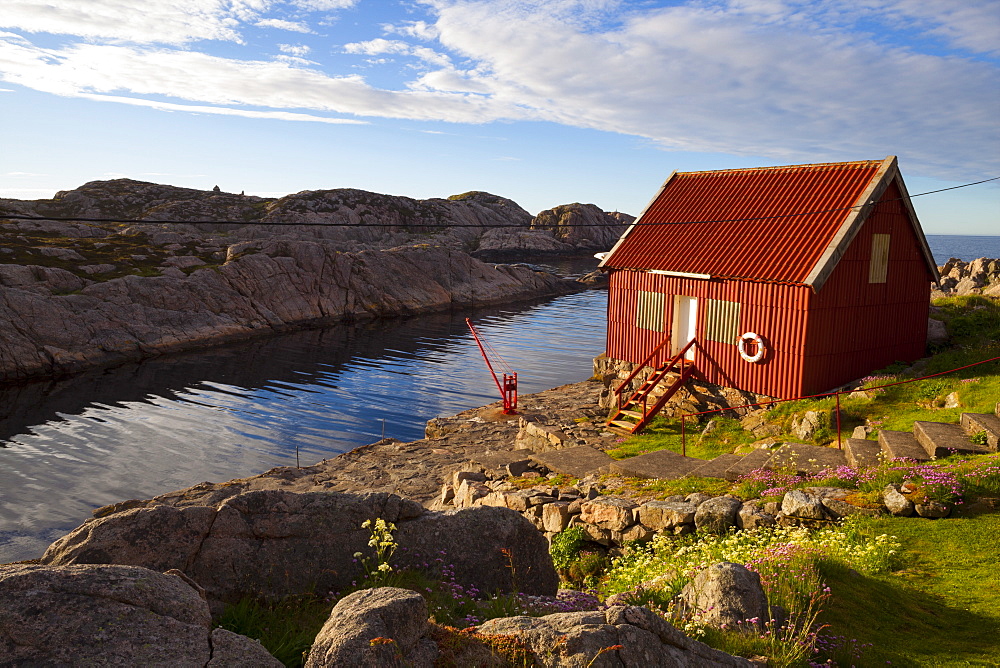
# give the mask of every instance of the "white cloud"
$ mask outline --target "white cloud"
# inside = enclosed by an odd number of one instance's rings
[[[17,171],[10,172],[6,172],[5,176],[18,177],[39,177],[48,176],[45,174],[33,173],[29,172]]]
[[[386,34],[395,34],[412,37],[423,40],[429,41],[437,38],[439,33],[435,25],[423,21],[412,21],[396,25],[392,24],[385,24],[381,26],[383,30]]]
[[[278,49],[284,53],[299,57],[303,57],[307,55],[311,52],[311,48],[306,45],[300,45],[278,44]]]
[[[136,98],[117,96],[82,93],[77,97],[98,101],[114,102],[147,107],[160,110],[235,116],[250,118],[318,122],[334,124],[368,124],[364,121],[351,119],[331,118],[299,113],[279,111],[260,111],[210,106],[179,104]]]
[[[875,37],[849,33],[830,23],[826,6],[812,16],[806,3],[746,2],[736,8],[725,2],[672,7],[621,14],[611,27],[597,29],[594,16],[565,17],[575,3],[558,1],[555,12],[545,3],[434,0],[440,42],[450,53],[476,64],[470,71],[443,69],[421,75],[414,85],[427,90],[488,92],[489,100],[518,106],[536,117],[564,124],[646,137],[667,148],[768,156],[782,160],[817,160],[880,157],[895,152],[929,172],[940,170],[968,174],[999,169],[1000,142],[994,113],[1000,102],[997,67],[959,57],[941,57],[874,41]],[[767,17],[749,21],[748,11]]]
[[[421,0],[435,18],[383,25],[384,33],[411,39],[376,39],[345,44],[344,53],[369,57],[369,64],[395,65],[407,79],[390,89],[374,87],[361,77],[321,71],[305,46],[277,45],[282,54],[271,60],[238,60],[193,51],[93,43],[43,49],[18,36],[0,33],[0,79],[41,91],[207,113],[293,114],[295,121],[324,119],[301,111],[470,123],[529,119],[644,137],[666,148],[764,156],[793,161],[868,158],[900,153],[905,165],[919,164],[924,173],[961,177],[999,170],[1000,138],[994,110],[1000,106],[1000,79],[996,62],[970,54],[995,53],[1000,4],[992,0],[698,0],[661,7],[612,0]],[[305,24],[264,17],[279,4],[271,0],[60,0],[58,13],[43,0],[7,0],[0,25],[100,39],[186,44],[199,39],[238,39],[241,25]],[[355,0],[291,0],[290,5],[313,12],[353,8]],[[927,36],[937,39],[936,51],[921,51]],[[191,105],[150,101],[152,96],[188,101]],[[260,107],[270,111],[248,111],[234,106]],[[960,51],[938,48],[942,42]]]
[[[291,4],[298,8],[310,11],[332,11],[342,9],[348,9],[356,6],[359,0],[292,0]]]
[[[362,42],[344,44],[343,51],[350,54],[371,55],[395,54],[413,56],[425,62],[439,66],[449,66],[451,61],[449,57],[426,47],[418,47],[399,40],[388,40],[381,38]]]
[[[466,95],[429,91],[386,91],[371,87],[359,76],[332,77],[319,71],[273,61],[240,61],[189,51],[94,45],[78,45],[60,49],[43,49],[0,41],[0,79],[54,94],[108,100],[174,110],[241,115],[299,120],[317,120],[285,112],[253,112],[212,107],[194,108],[111,94],[127,93],[138,96],[158,95],[212,105],[245,105],[279,109],[302,109],[370,116],[476,123],[492,120],[527,117],[518,107]],[[323,122],[340,122],[334,118]]]
[[[930,34],[934,35],[959,48],[973,52],[996,55],[1000,54],[1000,4],[994,0],[911,0],[882,0],[885,14],[890,20],[894,17],[897,23],[908,18],[913,20]]]
[[[145,43],[163,43],[178,44],[198,40],[211,40],[240,41],[238,29],[240,21],[247,20],[266,7],[270,0],[145,0],[138,2],[131,0],[25,0],[4,0],[3,10],[0,14],[0,27],[14,28],[26,31],[73,35],[95,39],[105,39]]]
[[[268,27],[283,30],[309,34],[314,32],[311,28],[304,23],[271,18],[257,21],[254,25],[258,27]]]

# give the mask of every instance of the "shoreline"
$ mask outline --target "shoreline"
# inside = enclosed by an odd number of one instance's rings
[[[218,267],[197,269],[188,275],[147,277],[130,276],[94,284],[64,295],[44,281],[0,290],[9,326],[0,329],[0,385],[63,378],[84,371],[152,358],[167,353],[191,351],[258,337],[327,326],[446,311],[459,307],[488,306],[558,296],[588,289],[580,282],[523,267],[484,263],[465,253],[438,247],[412,247],[344,254],[330,246],[301,241],[236,258]]]
[[[295,492],[388,492],[410,499],[430,508],[439,496],[443,485],[454,471],[465,466],[495,466],[501,461],[523,458],[516,448],[515,438],[523,421],[530,421],[539,426],[559,432],[568,439],[598,447],[612,447],[616,435],[603,431],[603,425],[589,421],[596,417],[603,419],[605,411],[598,406],[598,395],[603,386],[600,380],[588,379],[519,397],[519,415],[504,415],[499,401],[448,416],[429,419],[425,438],[407,442],[391,438],[382,439],[308,466],[281,466],[249,477],[220,482],[204,482],[143,500],[126,500],[95,509],[92,514],[97,518],[136,508],[166,505],[179,507],[198,506],[216,506],[226,499],[246,491],[279,490]],[[580,418],[587,418],[589,422],[575,422]]]

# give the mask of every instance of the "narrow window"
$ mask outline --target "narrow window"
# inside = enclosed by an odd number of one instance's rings
[[[869,283],[885,283],[887,279],[889,253],[890,235],[886,234],[873,234],[869,278]]]
[[[664,332],[664,296],[662,293],[643,291],[638,292],[636,315],[636,327],[659,332]]]
[[[739,330],[740,316],[740,303],[736,302],[710,299],[706,301],[706,340],[725,343],[735,345],[740,334]]]

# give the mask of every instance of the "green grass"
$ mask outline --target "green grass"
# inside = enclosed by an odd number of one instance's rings
[[[1000,666],[1000,559],[997,554],[997,537],[1000,533],[1000,514],[972,514],[941,520],[905,518],[885,518],[873,521],[874,530],[897,536],[903,543],[905,569],[891,574],[870,576],[825,564],[824,575],[834,594],[820,620],[831,626],[825,632],[851,637],[874,646],[868,650],[864,665],[884,665],[887,660],[898,666]]]
[[[234,605],[227,606],[220,618],[216,622],[218,626],[261,642],[265,649],[288,667],[304,666],[304,652],[308,651],[315,637],[330,615],[334,603],[307,595],[289,597],[277,602],[270,602],[247,598]]]

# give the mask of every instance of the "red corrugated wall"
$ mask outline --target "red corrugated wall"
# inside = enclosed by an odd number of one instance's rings
[[[697,326],[698,344],[694,361],[701,377],[708,382],[772,396],[796,396],[801,393],[806,327],[806,311],[811,289],[801,286],[720,279],[705,280],[674,277],[624,270],[614,270],[610,275],[608,318],[608,357],[639,363],[667,335],[672,321],[673,295],[681,295],[699,298]],[[739,356],[736,344],[707,341],[702,337],[705,330],[705,299],[732,301],[741,303],[739,332],[753,331],[767,338],[769,352],[761,363],[748,363]],[[666,332],[660,333],[635,327],[638,290],[666,294],[664,319]],[[669,358],[668,351],[654,361],[659,364]]]
[[[674,294],[699,298],[697,330],[699,334],[695,363],[705,381],[771,396],[790,397],[821,393],[898,360],[911,361],[924,355],[930,275],[901,202],[898,188],[892,183],[819,293],[806,286],[722,279],[706,280],[674,277],[627,270],[611,270],[608,315],[608,357],[639,363],[670,330]],[[752,331],[766,338],[770,351],[761,363],[749,363],[740,358],[736,344],[705,341],[705,298],[740,302],[740,332]],[[664,333],[636,328],[637,291],[665,293]],[[868,283],[872,234],[890,234],[889,271],[885,284]]]
[[[805,349],[805,374],[803,386],[809,393],[825,391],[898,361],[911,362],[924,355],[929,307],[929,284],[932,278],[920,250],[919,244],[902,203],[897,185],[892,182],[822,289],[811,297],[809,323]],[[890,234],[889,266],[886,283],[868,283],[873,234]]]

